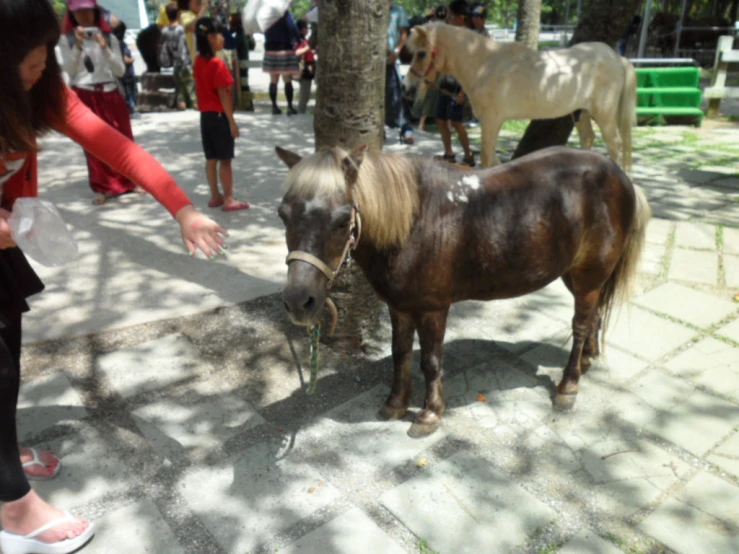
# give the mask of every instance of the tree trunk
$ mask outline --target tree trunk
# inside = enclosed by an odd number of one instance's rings
[[[594,0],[588,11],[584,13],[575,30],[569,45],[590,41],[599,41],[614,46],[632,19],[641,0]],[[559,118],[543,120],[533,120],[527,128],[513,155],[514,159],[537,150],[551,146],[566,144],[574,126],[574,117],[570,114]]]
[[[519,0],[517,16],[518,22],[516,32],[515,40],[525,45],[534,50],[538,50],[538,43],[540,24],[541,4],[541,0]]]
[[[378,150],[382,149],[382,134],[384,126],[384,92],[387,33],[389,12],[387,0],[321,0],[318,30],[318,41],[320,48],[317,65],[317,95],[314,125],[316,148],[339,145],[349,149],[361,143],[367,143],[371,149]]]
[[[389,5],[387,0],[321,0],[318,28],[318,43],[320,47],[316,70],[317,94],[314,127],[316,148],[339,146],[349,149],[366,142],[372,150],[381,151],[383,141],[386,57]],[[335,281],[331,292],[337,306],[339,317],[336,336],[349,339],[349,346],[361,346],[367,337],[378,328],[381,305],[375,293],[357,265],[353,263],[348,270],[343,269]]]

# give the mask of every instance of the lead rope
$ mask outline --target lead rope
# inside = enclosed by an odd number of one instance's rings
[[[309,387],[307,391],[308,396],[309,395],[315,394],[319,364],[319,347],[321,331],[321,326],[319,322],[306,329],[310,337],[310,374]]]

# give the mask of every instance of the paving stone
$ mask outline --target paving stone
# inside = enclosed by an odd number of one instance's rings
[[[57,478],[49,481],[35,481],[33,486],[40,496],[54,505],[63,509],[72,510],[79,506],[86,506],[105,495],[120,493],[136,481],[130,473],[125,459],[116,454],[117,438],[104,436],[90,428],[84,428],[81,432],[66,436],[49,442],[48,448],[61,459],[62,467]]]
[[[739,478],[739,433],[735,433],[714,450],[706,459],[718,466],[725,471]]]
[[[739,343],[739,319],[735,319],[735,320],[722,327],[715,332],[716,334],[730,339],[735,342]]]
[[[668,278],[677,280],[708,284],[714,286],[717,284],[718,274],[718,255],[715,253],[707,252],[693,251],[676,248],[673,253],[668,274]]]
[[[668,282],[635,299],[634,303],[638,305],[700,327],[707,328],[720,321],[739,310],[739,305],[719,297],[704,293],[676,283]]]
[[[279,554],[382,554],[404,554],[406,550],[397,545],[378,525],[358,508],[354,508],[306,535],[294,543],[283,549],[278,550]]]
[[[719,554],[739,552],[739,530],[738,530],[700,510],[673,499],[668,499],[661,505],[639,525],[641,529],[679,554],[714,553]]]
[[[59,371],[49,375],[23,382],[20,388],[16,416],[18,435],[19,441],[25,441],[47,429],[55,425],[71,421],[76,421],[87,417],[88,413],[84,407],[80,396],[74,388],[65,373]]]
[[[696,508],[739,529],[739,487],[711,474],[704,472],[699,472],[680,490],[674,495],[677,500]]]
[[[505,552],[522,543],[538,528],[546,525],[557,517],[557,513],[537,498],[500,472],[486,461],[467,452],[460,452],[380,496],[380,502],[417,536],[428,540],[429,548],[442,554],[477,554],[483,552]]]
[[[607,344],[606,351],[598,358],[593,360],[592,370],[588,372],[587,379],[594,378],[604,382],[622,382],[628,380],[646,367],[648,363]],[[556,381],[560,378],[563,369],[568,361],[572,345],[572,341],[570,337],[565,344],[544,344],[523,354],[521,358],[538,367],[540,372],[550,376]]]
[[[558,554],[623,554],[623,552],[617,548],[611,543],[603,539],[593,532],[588,529],[583,529],[558,550]]]
[[[723,395],[732,397],[739,402],[739,349],[721,341],[709,337],[702,340],[666,363],[665,367],[672,373]]]
[[[726,285],[734,288],[739,287],[739,256],[728,255],[724,255],[724,266]]]
[[[727,227],[723,227],[723,249],[724,253],[739,254],[739,229]]]
[[[279,532],[290,528],[299,521],[336,500],[340,495],[336,489],[324,481],[317,472],[293,453],[280,453],[279,443],[264,443],[233,456],[217,465],[191,471],[181,478],[176,487],[191,509],[205,523],[225,552],[236,554],[250,552]]]
[[[444,424],[433,434],[422,439],[410,439],[407,434],[412,420],[384,421],[378,419],[377,414],[390,393],[390,389],[382,384],[331,410],[301,431],[296,447],[303,459],[316,467],[326,467],[325,471],[340,471],[342,478],[354,482],[353,486],[364,486],[370,481],[384,476],[398,466],[408,462],[446,436],[447,431]],[[341,445],[340,456],[336,450],[326,448],[326,440]],[[412,406],[410,413],[420,411],[419,406]]]
[[[662,263],[666,253],[666,246],[652,243],[647,243],[643,249],[641,259],[639,263],[638,270],[639,272],[654,275],[660,274],[662,270]]]
[[[693,388],[686,382],[669,376],[655,370],[647,373],[629,387],[629,393],[617,394],[617,402],[620,407],[620,417],[643,429],[677,445],[698,456],[702,456],[728,434],[739,421],[739,406]]]
[[[552,406],[550,391],[548,387],[549,379],[530,376],[515,368],[494,362],[469,369],[448,380],[444,386],[448,409],[457,411],[472,419],[484,428],[491,429],[501,425],[508,425],[520,430],[534,429],[551,414]],[[481,393],[485,396],[485,401],[479,401],[477,396]]]
[[[631,437],[627,438],[619,436],[610,438],[586,447],[581,453],[584,468],[596,483],[595,487],[601,507],[606,513],[627,516],[651,503],[690,472],[690,466],[644,439]]]
[[[731,226],[734,227],[739,227],[739,210],[735,204],[730,204],[727,206],[713,210],[712,210],[702,216],[701,220],[707,223],[712,223]]]
[[[221,396],[216,400],[203,403],[182,405],[173,400],[167,399],[142,407],[132,412],[136,419],[136,424],[155,449],[168,457],[181,455],[187,451],[216,448],[222,446],[227,440],[256,426],[262,424],[264,420],[251,405],[241,399],[231,396]]]
[[[690,222],[679,222],[676,229],[675,244],[679,247],[715,250],[717,249],[716,234],[716,227],[712,225]]]
[[[172,531],[153,502],[147,499],[130,505],[95,519],[96,534],[94,540],[86,546],[84,550],[85,554],[180,554],[185,552]]]
[[[696,334],[692,330],[679,324],[653,314],[637,307],[627,309],[621,308],[617,314],[615,312],[606,336],[607,341],[618,346],[624,350],[649,360],[657,360],[690,340]]]
[[[711,183],[713,185],[731,189],[739,189],[739,177],[733,176],[735,177],[723,177]]]
[[[99,357],[97,362],[102,374],[123,397],[127,398],[143,392],[160,389],[195,376],[198,365],[202,365],[197,350],[186,337],[180,334],[175,334],[144,343],[132,348],[121,350]]]
[[[679,177],[685,181],[693,183],[701,184],[721,178],[726,177],[719,173],[708,172],[702,170],[682,169],[678,171]]]

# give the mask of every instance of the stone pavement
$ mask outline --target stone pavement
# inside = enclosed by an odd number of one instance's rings
[[[235,167],[238,193],[256,204],[247,213],[212,213],[231,230],[229,258],[215,263],[189,259],[179,247],[176,227],[148,197],[130,197],[97,209],[90,205],[82,153],[61,138],[46,138],[41,163],[43,185],[79,237],[82,253],[74,267],[39,270],[48,285],[26,320],[25,375],[19,407],[19,427],[23,443],[55,450],[65,464],[58,479],[33,486],[53,503],[95,520],[100,531],[85,553],[337,553],[618,553],[677,552],[682,554],[739,552],[739,305],[731,300],[739,285],[739,126],[646,128],[637,129],[635,180],[645,188],[654,211],[634,302],[611,325],[606,355],[584,378],[574,412],[553,412],[552,396],[567,356],[572,297],[559,282],[527,297],[491,303],[467,302],[453,306],[446,340],[444,385],[449,407],[439,432],[420,441],[405,434],[422,400],[422,377],[415,367],[412,412],[405,421],[380,422],[375,415],[390,389],[389,322],[385,320],[365,354],[347,354],[325,345],[316,395],[305,395],[307,336],[286,322],[277,294],[285,276],[282,228],[275,214],[284,170],[271,152],[274,143],[308,152],[312,134],[310,117],[272,118],[261,105],[259,114],[237,116],[243,131]],[[148,115],[134,124],[138,140],[164,162],[201,207],[207,198],[194,113]],[[420,133],[409,154],[436,154],[441,144],[437,136]],[[511,153],[518,135],[505,131],[500,148]]]

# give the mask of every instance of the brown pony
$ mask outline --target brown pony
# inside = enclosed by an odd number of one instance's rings
[[[575,298],[572,352],[555,396],[557,407],[573,407],[581,374],[589,367],[591,358],[598,355],[601,321],[605,328],[613,303],[626,295],[637,265],[650,210],[643,193],[614,162],[600,154],[561,147],[545,149],[489,170],[472,171],[445,163],[366,151],[364,144],[349,153],[339,148],[321,150],[305,158],[277,147],[277,153],[290,169],[285,182],[287,190],[278,212],[286,227],[289,270],[283,301],[294,324],[309,325],[316,320],[327,296],[327,290],[349,249],[379,296],[388,304],[392,323],[393,385],[380,417],[397,420],[406,414],[411,396],[410,368],[414,335],[417,330],[421,347],[421,368],[426,380],[426,400],[408,434],[414,437],[426,436],[438,428],[445,405],[442,383],[442,352],[447,316],[451,303],[469,299],[486,300],[515,297],[533,292],[561,277]]]

